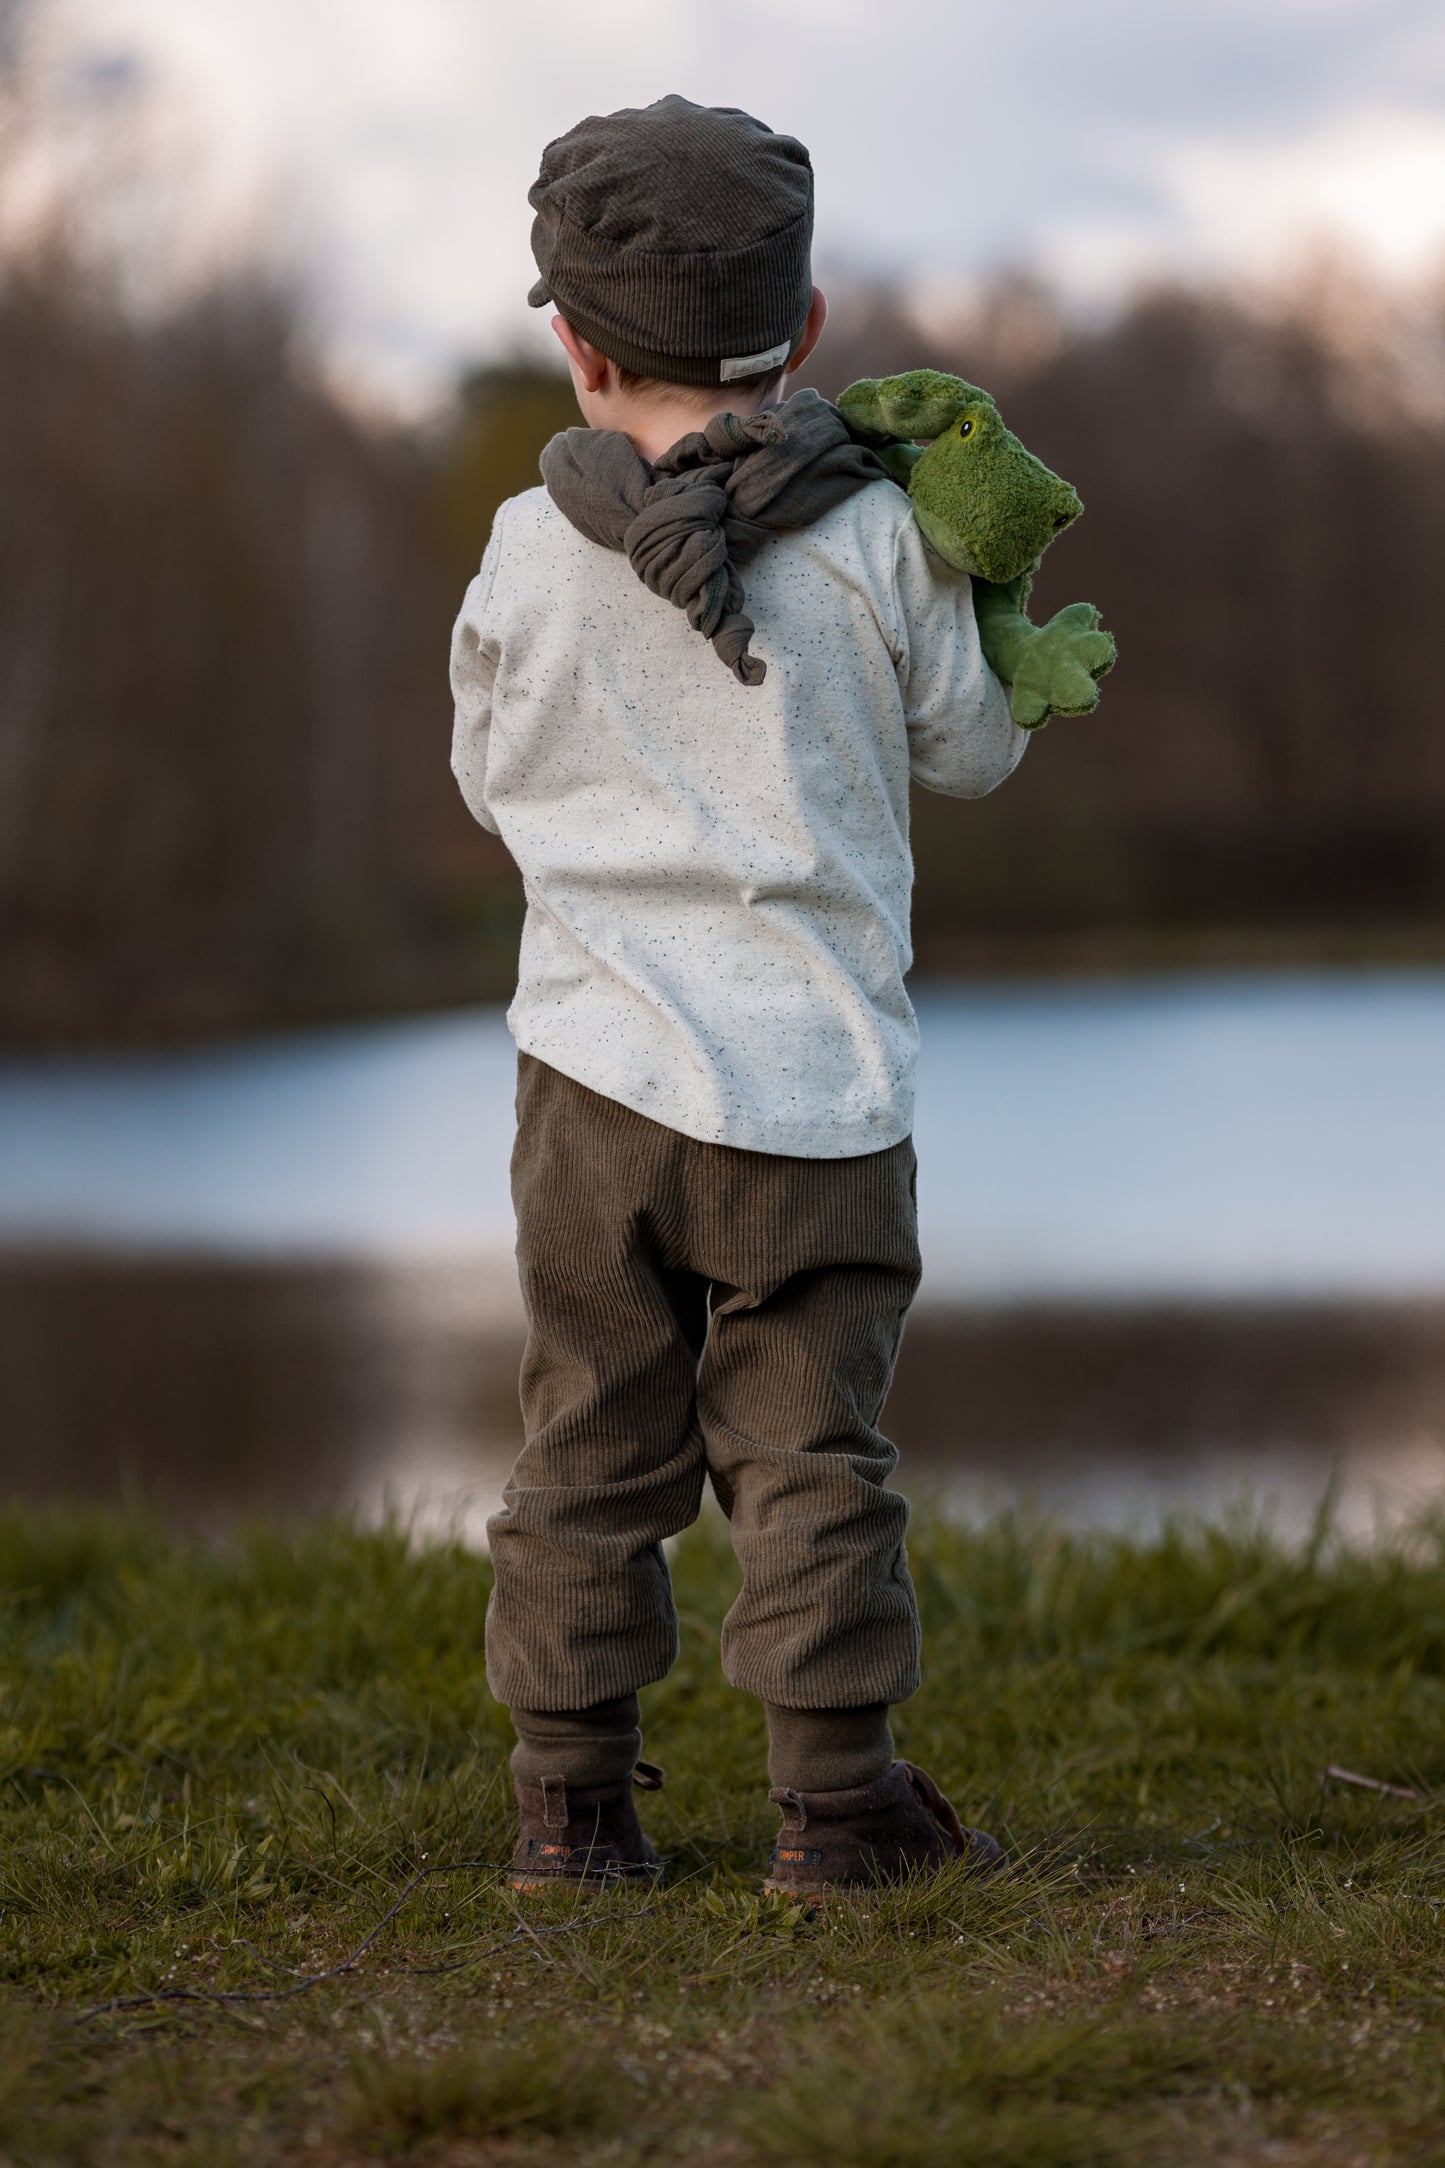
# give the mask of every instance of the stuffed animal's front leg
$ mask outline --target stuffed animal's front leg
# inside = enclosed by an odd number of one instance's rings
[[[1117,651],[1112,637],[1100,627],[1100,613],[1091,603],[1068,604],[1043,625],[1035,627],[1025,615],[1030,578],[1022,574],[1017,580],[997,585],[977,578],[973,583],[974,610],[984,656],[993,672],[1011,688],[1010,708],[1014,722],[1027,730],[1041,727],[1051,714],[1080,715],[1092,712],[1098,703],[1098,679],[1114,665]]]

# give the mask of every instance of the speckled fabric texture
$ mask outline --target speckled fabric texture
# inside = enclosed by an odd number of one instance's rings
[[[808,528],[765,542],[748,569],[748,606],[767,676],[759,686],[737,683],[678,611],[642,586],[625,555],[583,538],[539,487],[505,503],[454,630],[454,770],[474,815],[507,843],[524,876],[528,904],[511,1026],[520,1047],[592,1089],[694,1139],[758,1152],[828,1158],[878,1152],[911,1134],[918,1027],[903,984],[910,952],[909,780],[962,799],[988,793],[1010,773],[1027,743],[979,649],[969,580],[929,553],[900,490],[862,487]]]
[[[487,1679],[497,1700],[520,1712],[588,1710],[665,1676],[678,1652],[678,1622],[662,1544],[696,1520],[707,1481],[728,1514],[743,1586],[723,1625],[720,1655],[726,1678],[776,1709],[873,1709],[909,1697],[918,1687],[919,1620],[905,1555],[908,1502],[886,1485],[898,1455],[878,1426],[919,1270],[913,1145],[841,1160],[764,1155],[690,1140],[524,1055],[519,1060],[513,1191],[528,1334],[520,1381],[526,1443],[487,1531],[495,1579],[486,1624]],[[800,1757],[816,1783],[817,1757]]]
[[[773,534],[808,527],[859,487],[894,486],[877,455],[853,440],[837,410],[806,387],[775,408],[747,416],[719,413],[702,430],[689,432],[653,463],[643,459],[623,431],[578,427],[556,434],[540,455],[544,481],[555,503],[586,538],[625,552],[644,586],[686,612],[689,624],[711,642],[722,663],[744,684],[760,684],[767,673],[763,660],[748,650],[754,624],[746,613],[740,569]]]

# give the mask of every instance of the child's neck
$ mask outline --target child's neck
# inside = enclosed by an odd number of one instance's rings
[[[744,392],[731,392],[720,386],[704,400],[695,396],[676,399],[624,390],[611,376],[595,393],[578,388],[579,405],[589,426],[625,432],[642,458],[652,462],[687,434],[701,430],[718,413],[752,414],[781,405],[789,390],[786,371],[779,371],[775,378]]]

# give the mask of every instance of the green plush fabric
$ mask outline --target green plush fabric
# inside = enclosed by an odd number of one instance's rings
[[[1030,578],[1050,542],[1084,509],[1072,487],[1043,464],[1007,429],[990,394],[962,379],[929,369],[886,378],[862,380],[843,393],[837,404],[852,434],[875,449],[893,477],[910,494],[917,523],[930,545],[948,564],[973,576],[981,642],[988,663],[1011,690],[1011,712],[1021,727],[1038,728],[1052,713],[1075,715],[1091,712],[1098,702],[1097,680],[1114,664],[1116,649],[1091,604],[1071,604],[1039,628],[1025,614]]]
[[[1111,668],[1116,656],[1114,640],[1101,626],[1100,613],[1092,603],[1078,602],[1065,606],[1042,626],[1034,626],[1025,614],[1030,577],[1026,572],[1013,582],[998,584],[974,580],[974,604],[982,648],[992,670],[1010,689],[1010,708],[1014,721],[1026,729],[1040,728],[1051,714],[1074,716],[1092,713],[1099,700],[1097,679]]]

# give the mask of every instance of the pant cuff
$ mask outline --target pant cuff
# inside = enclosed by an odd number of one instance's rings
[[[638,1760],[642,1744],[638,1695],[634,1692],[577,1711],[535,1712],[514,1708],[510,1712],[518,1737],[511,1758],[512,1774],[521,1781],[537,1781],[546,1776],[559,1776],[570,1785],[583,1786],[627,1781]]]
[[[872,1782],[890,1767],[895,1756],[887,1702],[847,1709],[817,1710],[788,1709],[765,1703],[769,1735],[769,1774],[772,1785],[810,1792],[842,1790]]]

